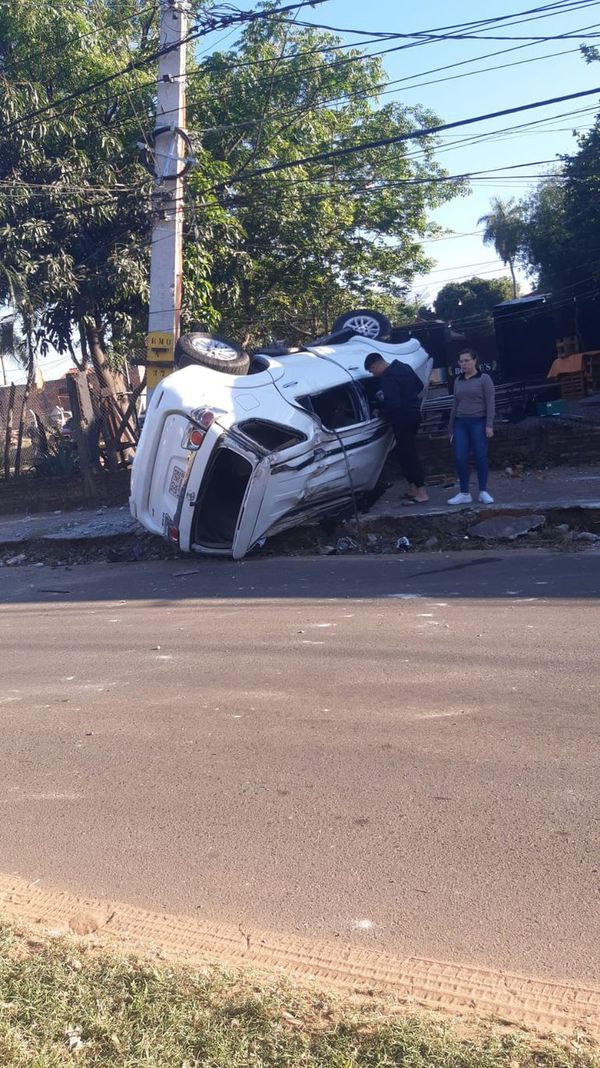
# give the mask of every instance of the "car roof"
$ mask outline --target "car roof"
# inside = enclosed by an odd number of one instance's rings
[[[367,355],[373,352],[377,352],[385,359],[390,362],[396,359],[408,362],[411,366],[415,366],[426,361],[428,356],[417,339],[411,339],[407,342],[397,343],[382,342],[356,335],[344,343],[313,345],[307,346],[307,351],[315,354],[319,357],[335,363],[349,371],[353,377],[361,377],[368,374],[364,368],[364,362]]]
[[[251,375],[229,375],[198,364],[190,365],[173,373],[164,380],[162,387],[175,401],[178,397],[184,406],[217,403],[219,394],[224,398],[233,390],[257,390],[274,385],[285,395],[289,388],[289,399],[323,391],[368,375],[363,368],[366,354],[377,351],[387,360],[399,359],[417,368],[427,361],[428,355],[416,338],[397,344],[376,341],[356,335],[345,342],[329,344],[311,345],[297,352],[277,357],[266,354],[257,354],[265,364],[265,369]],[[193,393],[193,403],[189,397]]]

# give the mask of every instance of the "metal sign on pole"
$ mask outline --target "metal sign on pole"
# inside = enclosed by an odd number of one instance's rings
[[[159,83],[157,95],[156,127],[153,136],[153,151],[156,182],[152,200],[153,217],[151,259],[149,319],[147,342],[147,396],[173,368],[174,347],[179,331],[182,284],[183,250],[183,178],[192,163],[191,144],[185,128],[185,92],[187,15],[189,6],[187,0],[161,0]]]

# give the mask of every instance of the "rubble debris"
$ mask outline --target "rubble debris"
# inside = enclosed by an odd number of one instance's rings
[[[396,551],[408,551],[411,547],[411,542],[405,535],[396,539],[395,543],[395,547]]]
[[[359,551],[359,544],[352,538],[347,536],[345,537],[338,538],[335,548],[337,554],[342,554]]]
[[[100,510],[95,513],[103,518],[80,522],[69,522],[60,531],[47,533],[42,535],[42,540],[63,542],[67,541],[98,538],[106,538],[119,536],[144,535],[143,529],[139,523],[129,515],[112,516],[106,515],[104,511]]]
[[[513,540],[545,525],[545,516],[537,514],[522,516],[497,516],[482,521],[469,528],[469,535],[488,540]]]
[[[16,555],[5,560],[4,562],[6,566],[18,566],[25,562],[27,558],[25,553],[21,553]]]
[[[600,535],[587,531],[583,531],[574,535],[574,540],[576,541],[594,543],[600,542]]]

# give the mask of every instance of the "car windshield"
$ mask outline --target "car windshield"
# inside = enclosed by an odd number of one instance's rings
[[[252,464],[237,452],[225,447],[220,447],[205,477],[200,496],[195,508],[192,532],[192,542],[199,545],[228,548],[232,546],[245,493],[253,471]]]

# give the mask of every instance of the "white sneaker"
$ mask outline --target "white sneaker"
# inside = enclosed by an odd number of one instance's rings
[[[494,498],[486,491],[481,491],[478,498],[480,503],[487,505],[494,503]]]
[[[459,493],[449,499],[447,503],[451,505],[459,505],[468,504],[472,503],[472,497],[470,493],[459,492]]]

